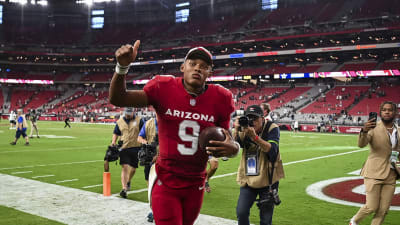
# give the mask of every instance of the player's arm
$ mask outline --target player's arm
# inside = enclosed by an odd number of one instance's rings
[[[125,77],[130,64],[135,61],[140,43],[138,39],[133,46],[128,44],[120,47],[115,53],[117,59],[118,67],[126,70],[126,72],[120,70],[115,72],[111,81],[109,92],[109,97],[110,103],[116,106],[123,107],[143,107],[148,105],[148,100],[146,95],[143,90],[126,90],[126,82]],[[120,71],[120,74],[116,73]]]

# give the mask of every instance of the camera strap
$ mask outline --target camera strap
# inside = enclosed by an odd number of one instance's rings
[[[268,171],[269,187],[269,190],[272,191],[272,187],[273,183],[272,185],[272,180],[274,172],[274,163],[271,162],[272,167],[271,170],[269,168]]]
[[[270,170],[269,168],[267,169],[269,182],[269,190],[272,191],[272,184],[273,186],[272,180],[274,172],[274,163],[276,162],[271,162],[270,160],[270,162],[272,166],[272,167]],[[266,130],[268,135],[269,131],[269,130],[272,124],[272,122],[268,120],[267,120],[265,124],[261,135],[265,132],[263,131]]]

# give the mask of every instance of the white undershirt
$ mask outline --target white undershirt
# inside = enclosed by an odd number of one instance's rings
[[[397,129],[394,125],[392,129],[393,129],[392,133],[391,134],[388,130],[388,134],[392,145],[392,149],[395,149],[398,139],[397,138]]]

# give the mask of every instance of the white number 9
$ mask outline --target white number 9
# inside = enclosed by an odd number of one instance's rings
[[[200,128],[199,124],[195,121],[185,120],[180,123],[179,128],[179,132],[178,134],[182,141],[189,142],[191,142],[191,147],[189,148],[184,146],[186,145],[183,144],[178,144],[178,151],[183,155],[194,155],[196,152],[198,148],[198,140]],[[192,128],[193,132],[193,134],[187,134],[186,132],[186,128]]]

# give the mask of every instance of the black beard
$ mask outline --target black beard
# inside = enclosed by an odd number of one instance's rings
[[[390,124],[391,123],[394,121],[394,117],[390,118],[392,119],[385,120],[385,119],[381,117],[382,122],[386,124]]]

